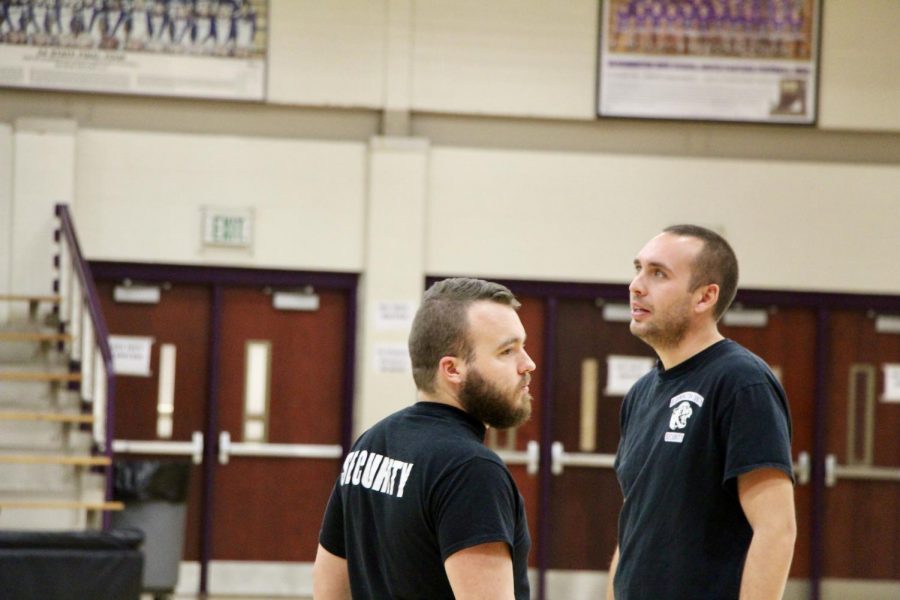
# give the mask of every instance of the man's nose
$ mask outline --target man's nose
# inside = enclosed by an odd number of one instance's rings
[[[643,288],[640,282],[640,276],[636,275],[632,280],[629,286],[629,292],[633,295],[642,295],[643,291]]]
[[[527,352],[524,352],[525,360],[522,366],[522,372],[531,372],[536,369],[536,365]]]

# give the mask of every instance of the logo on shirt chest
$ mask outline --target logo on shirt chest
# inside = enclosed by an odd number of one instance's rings
[[[669,405],[672,410],[669,421],[669,431],[667,431],[664,438],[665,442],[682,443],[685,435],[681,430],[686,428],[694,411],[692,404],[696,405],[698,409],[703,406],[704,398],[695,392],[685,392],[675,396],[669,401]]]

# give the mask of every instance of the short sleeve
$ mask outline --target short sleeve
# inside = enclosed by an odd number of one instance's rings
[[[518,494],[509,472],[501,465],[485,458],[476,458],[467,462],[442,479],[435,488],[431,503],[440,553],[443,560],[463,549],[481,544],[501,541],[507,543],[512,552],[515,539],[515,527],[518,509]]]
[[[720,432],[724,438],[726,452],[723,483],[758,468],[770,467],[780,469],[793,479],[791,453],[791,432],[790,417],[785,399],[771,383],[755,383],[739,389],[730,405],[721,424]]]
[[[346,558],[346,553],[344,539],[344,532],[343,509],[340,492],[340,485],[336,484],[333,489],[332,493],[327,504],[319,537],[319,543],[327,550],[331,553],[342,558]]]

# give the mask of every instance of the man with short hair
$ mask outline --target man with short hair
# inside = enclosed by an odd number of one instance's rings
[[[607,598],[616,600],[781,599],[786,584],[796,536],[792,475],[790,414],[784,390],[765,362],[718,331],[717,323],[734,298],[738,277],[737,258],[728,243],[715,232],[693,225],[671,226],[648,242],[634,260],[636,273],[630,285],[632,333],[650,345],[660,357],[656,368],[638,380],[623,400],[620,419],[621,437],[614,467],[625,498],[619,520],[618,544],[611,565]]]
[[[426,293],[410,330],[409,349],[419,401],[387,417],[360,436],[346,458],[325,512],[314,569],[313,586],[315,600],[353,599],[456,599],[528,600],[527,558],[530,544],[523,499],[502,459],[484,445],[485,425],[505,429],[524,423],[531,414],[530,375],[535,366],[525,349],[525,331],[516,311],[520,304],[505,286],[477,279],[455,278],[435,283]]]

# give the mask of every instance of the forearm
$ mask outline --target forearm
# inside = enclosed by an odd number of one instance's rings
[[[608,577],[606,600],[615,600],[614,583],[614,579],[617,568],[619,556],[619,549],[617,545],[611,561]]]
[[[744,568],[741,584],[740,600],[780,600],[783,595],[794,551],[795,533],[790,528],[779,531],[755,531],[748,552]]]

